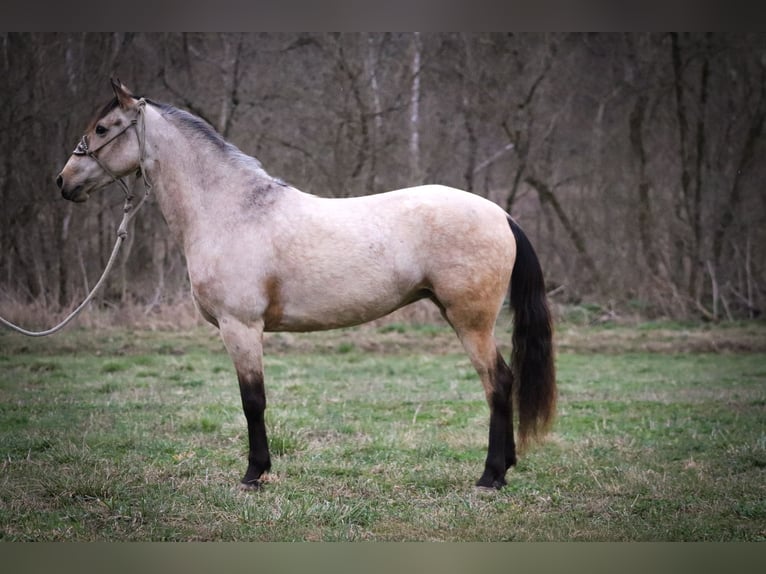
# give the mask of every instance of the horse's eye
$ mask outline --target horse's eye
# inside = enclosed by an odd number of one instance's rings
[[[99,125],[96,126],[95,133],[100,136],[104,135],[108,130],[105,126],[99,124]]]

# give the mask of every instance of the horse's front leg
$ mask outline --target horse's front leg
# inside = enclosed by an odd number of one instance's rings
[[[271,467],[264,417],[266,402],[263,373],[262,349],[263,331],[263,322],[247,325],[232,319],[220,319],[219,325],[223,342],[234,364],[237,373],[244,413],[247,421],[249,444],[248,469],[241,481],[241,487],[246,490],[260,487],[262,474],[268,471]]]

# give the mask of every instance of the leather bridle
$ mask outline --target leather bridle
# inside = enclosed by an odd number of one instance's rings
[[[120,130],[107,140],[94,149],[90,147],[87,134],[84,134],[72,153],[73,155],[82,156],[87,156],[94,160],[104,172],[121,185],[125,193],[126,197],[132,198],[132,194],[124,180],[113,173],[99,158],[97,153],[116,139],[127,132],[131,127],[135,127],[139,145],[139,168],[138,172],[143,179],[146,189],[146,194],[148,195],[151,185],[148,179],[144,168],[145,156],[145,112],[146,102],[144,98],[140,98],[137,103],[137,107],[136,116]]]

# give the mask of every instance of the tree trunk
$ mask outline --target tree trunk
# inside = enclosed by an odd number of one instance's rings
[[[224,138],[228,138],[239,102],[240,64],[243,46],[242,38],[239,36],[232,42],[226,33],[221,37],[224,44],[224,59],[222,67],[223,93],[221,97],[221,106],[218,123],[219,131]]]
[[[370,168],[366,187],[369,191],[374,193],[377,189],[378,185],[377,178],[377,168],[378,150],[384,131],[382,112],[381,95],[377,71],[378,57],[376,53],[375,37],[371,34],[367,34],[367,50],[365,60],[366,74],[369,78],[370,87],[372,98],[372,106],[373,128],[371,132]]]
[[[756,145],[764,132],[764,121],[766,117],[766,73],[762,68],[761,72],[760,91],[758,107],[746,136],[733,181],[727,200],[721,208],[721,214],[714,232],[713,241],[713,255],[714,265],[717,269],[722,256],[724,240],[729,229],[734,221],[735,214],[743,198],[743,177],[755,157]]]
[[[409,143],[410,169],[411,177],[414,183],[418,184],[422,182],[422,174],[420,142],[420,122],[421,78],[421,59],[422,45],[419,31],[413,34],[411,69],[410,111],[409,128],[410,126]]]
[[[638,226],[641,245],[645,260],[652,273],[656,274],[658,269],[658,262],[650,229],[651,223],[650,184],[647,174],[646,164],[647,160],[642,131],[648,98],[644,93],[637,97],[629,118],[629,135],[633,154],[638,163]]]
[[[700,268],[703,264],[701,252],[702,240],[702,230],[701,225],[702,207],[703,167],[706,143],[705,117],[708,95],[709,68],[710,34],[708,34],[700,74],[700,93],[696,129],[696,149],[694,169],[694,185],[691,199],[692,203],[689,208],[692,232],[692,246],[691,265],[688,290],[692,298],[698,298],[698,280]]]
[[[678,125],[679,137],[678,141],[679,149],[678,153],[681,176],[680,180],[681,190],[680,195],[676,196],[674,203],[674,212],[680,228],[676,233],[674,239],[675,252],[672,257],[676,285],[680,287],[684,282],[683,272],[684,260],[688,254],[687,245],[683,235],[689,224],[689,214],[688,210],[690,193],[691,177],[688,158],[688,122],[685,98],[685,91],[683,73],[683,64],[678,33],[671,33],[671,55],[674,78],[674,89],[676,118]]]

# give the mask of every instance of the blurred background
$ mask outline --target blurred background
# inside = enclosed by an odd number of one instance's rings
[[[308,193],[337,197],[371,194],[424,183],[444,183],[487,197],[509,211],[526,230],[539,253],[552,299],[557,305],[590,308],[608,319],[625,315],[682,319],[735,320],[760,316],[766,293],[766,138],[766,34],[662,34],[268,33],[260,34],[166,33],[3,34],[0,40],[0,310],[11,318],[41,323],[75,306],[97,279],[111,251],[124,199],[115,184],[79,206],[63,200],[53,182],[94,112],[112,96],[108,78],[117,76],[135,93],[184,108],[204,118],[241,150],[258,158],[269,173]],[[140,213],[116,269],[96,305],[148,320],[174,309],[191,309],[184,261],[153,201]]]

